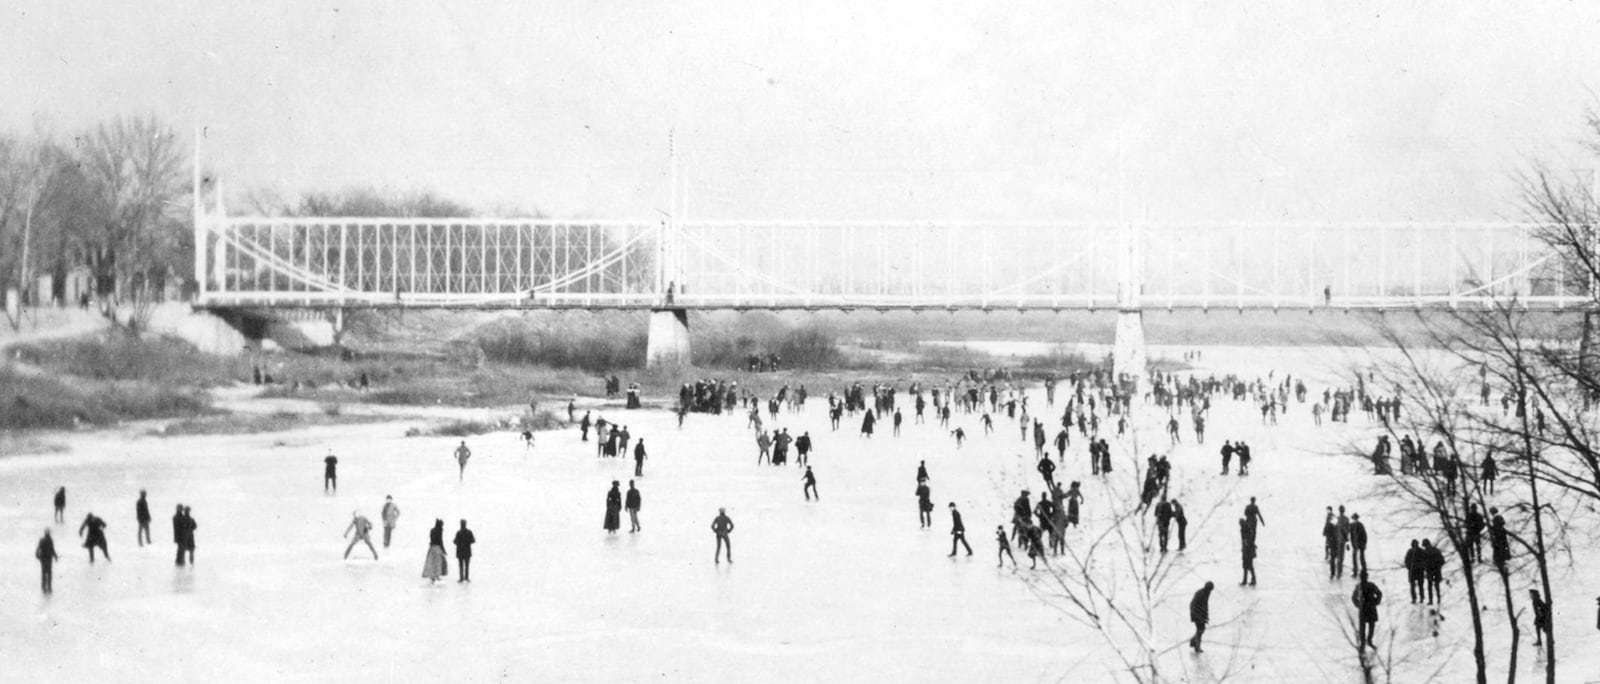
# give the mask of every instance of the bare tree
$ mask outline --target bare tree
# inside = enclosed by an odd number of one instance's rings
[[[1073,621],[1092,630],[1118,660],[1120,671],[1139,683],[1170,682],[1173,673],[1192,667],[1186,658],[1173,663],[1169,657],[1186,646],[1188,634],[1181,638],[1161,634],[1162,616],[1173,610],[1186,610],[1187,585],[1179,585],[1184,580],[1194,580],[1197,588],[1202,582],[1175,566],[1176,555],[1159,552],[1155,524],[1140,506],[1137,490],[1129,490],[1120,483],[1128,476],[1117,474],[1098,481],[1104,494],[1100,501],[1106,509],[1098,522],[1104,528],[1087,530],[1088,538],[1066,543],[1066,552],[1053,558],[1045,571],[1024,576],[1035,595]],[[1197,538],[1214,519],[1228,498],[1225,494],[1211,505],[1190,513],[1189,535]],[[1135,482],[1142,482],[1138,429],[1124,448],[1124,473],[1131,473]],[[1248,649],[1231,648],[1222,672],[1207,675],[1221,682],[1237,669],[1236,658]],[[1228,626],[1233,620],[1214,621],[1210,627]],[[1169,605],[1175,597],[1179,607]]]
[[[120,118],[101,125],[77,140],[79,155],[94,198],[92,224],[76,237],[81,249],[95,273],[101,295],[113,295],[127,286],[146,288],[164,279],[168,270],[186,263],[183,254],[185,235],[179,217],[188,204],[177,201],[182,192],[185,167],[175,133],[152,117]]]

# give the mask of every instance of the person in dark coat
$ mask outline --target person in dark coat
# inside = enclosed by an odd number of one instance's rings
[[[613,534],[620,528],[620,515],[623,503],[619,481],[613,481],[612,486],[606,497],[606,508],[603,526],[609,534]]]
[[[642,501],[640,492],[636,489],[633,481],[630,481],[628,490],[625,501],[625,507],[630,517],[630,533],[634,533],[641,530],[638,520],[638,513],[641,508]]]
[[[1533,612],[1533,622],[1535,630],[1535,646],[1542,646],[1542,637],[1547,637],[1551,631],[1551,620],[1548,602],[1543,600],[1540,593],[1537,589],[1529,589],[1531,605]]]
[[[331,491],[337,492],[337,483],[336,468],[338,460],[331,452],[324,459],[325,465],[324,482],[325,492]]]
[[[1250,532],[1250,543],[1256,543],[1256,527],[1267,527],[1267,519],[1261,517],[1261,508],[1256,507],[1256,497],[1250,497],[1250,503],[1246,503],[1245,508],[1245,526]]]
[[[458,532],[454,535],[453,542],[455,549],[455,555],[458,562],[459,576],[457,583],[470,582],[470,565],[472,557],[472,545],[476,542],[475,535],[467,526],[467,520],[461,520]]]
[[[725,508],[719,508],[719,515],[712,521],[711,528],[716,538],[716,553],[715,562],[720,563],[722,551],[726,546],[728,562],[732,564],[731,551],[731,540],[728,536],[734,528],[734,524],[731,519],[726,513]]]
[[[145,491],[141,489],[136,505],[136,521],[138,526],[136,538],[140,547],[151,542],[149,525],[152,519],[147,500]]]
[[[927,482],[930,478],[925,465],[925,461],[919,461],[919,465],[917,469],[916,480],[919,484]]]
[[[1368,539],[1367,531],[1358,514],[1352,514],[1350,529],[1351,563],[1351,571],[1357,573],[1365,571],[1368,567],[1365,555]]]
[[[876,419],[874,411],[869,408],[864,413],[860,435],[868,438],[872,437]]]
[[[1256,573],[1253,563],[1257,553],[1253,534],[1249,531],[1246,519],[1241,518],[1239,522],[1241,534],[1241,560],[1243,573],[1240,586],[1248,585],[1253,587],[1256,583]]]
[[[85,540],[83,546],[88,550],[90,563],[93,564],[95,557],[94,549],[99,548],[107,561],[111,560],[107,546],[107,542],[104,532],[106,525],[105,521],[99,518],[90,512],[80,526],[79,531],[80,536],[84,536]]]
[[[448,572],[448,561],[443,545],[444,524],[441,519],[436,519],[435,524],[429,531],[429,547],[426,555],[422,577],[430,579],[430,584],[436,583],[440,577],[447,576]]]
[[[55,492],[53,500],[55,522],[59,523],[64,522],[64,512],[66,504],[66,496],[65,487],[62,486]]]
[[[1496,461],[1491,452],[1482,459],[1480,466],[1480,479],[1485,489],[1488,493],[1493,494],[1495,490],[1495,485],[1498,475],[1498,469]]]
[[[1493,563],[1503,571],[1506,563],[1511,559],[1511,554],[1508,534],[1506,528],[1506,521],[1499,513],[1497,508],[1490,507],[1490,523],[1489,527],[1492,558]]]
[[[927,528],[931,527],[931,512],[933,509],[933,504],[931,500],[931,492],[925,481],[920,481],[915,492],[918,500],[919,518],[920,528]]]
[[[37,546],[35,555],[41,566],[41,590],[46,595],[53,594],[53,563],[59,559],[49,529],[46,528]]]
[[[1014,568],[1016,567],[1016,562],[1011,550],[1010,543],[1003,525],[998,525],[996,535],[998,547],[997,553],[998,567],[1002,567],[1006,558],[1010,558]]]
[[[805,472],[802,477],[803,485],[803,491],[807,501],[811,501],[813,496],[820,501],[820,495],[817,491],[816,486],[816,480],[811,468],[807,466]]]
[[[1171,501],[1173,519],[1177,526],[1179,547],[1180,552],[1186,550],[1186,531],[1188,523],[1187,517],[1181,504],[1177,499]]]
[[[1037,465],[1037,469],[1044,479],[1046,484],[1046,491],[1054,488],[1055,484],[1053,479],[1053,475],[1056,469],[1056,465],[1046,454]]]
[[[1427,592],[1427,603],[1431,605],[1441,601],[1439,596],[1442,582],[1442,570],[1445,563],[1443,552],[1432,544],[1431,540],[1423,539],[1422,544],[1423,559]]]
[[[1079,525],[1080,519],[1080,504],[1083,498],[1083,495],[1080,488],[1080,481],[1071,482],[1065,495],[1066,505],[1066,521],[1068,525],[1075,527]]]
[[[187,531],[187,527],[184,517],[184,508],[181,503],[175,506],[175,513],[172,518],[173,540],[177,548],[175,564],[180,567],[186,565],[186,545],[185,538]]]
[[[968,556],[972,556],[972,551],[964,537],[965,528],[959,511],[958,511],[954,502],[948,504],[952,519],[952,527],[951,531],[952,539],[952,550],[948,556],[955,557],[957,544],[965,548]]]
[[[181,548],[181,552],[185,553],[189,564],[192,565],[196,562],[194,557],[196,542],[195,532],[198,526],[192,516],[192,508],[184,504],[182,511],[184,530],[183,542]]]
[[[1425,596],[1425,574],[1426,564],[1418,540],[1413,539],[1410,543],[1410,547],[1404,555],[1403,566],[1406,570],[1407,574],[1411,603],[1415,604],[1421,602]]]
[[[1373,583],[1369,581],[1367,571],[1363,570],[1359,575],[1360,581],[1352,594],[1352,602],[1357,609],[1360,626],[1358,633],[1358,648],[1375,647],[1373,639],[1378,618],[1378,609],[1383,597],[1382,591]]]
[[[1165,554],[1168,550],[1171,523],[1173,516],[1172,506],[1167,499],[1161,498],[1155,507],[1155,513],[1160,551]]]
[[[1468,561],[1482,562],[1481,545],[1483,534],[1487,526],[1486,520],[1477,504],[1473,504],[1471,508],[1465,517],[1465,525],[1467,550],[1467,557]]]
[[[1209,622],[1209,599],[1214,587],[1213,582],[1207,581],[1205,585],[1194,594],[1190,606],[1190,620],[1195,626],[1196,630],[1189,642],[1192,649],[1197,653],[1203,653],[1203,635],[1206,627]]]
[[[804,466],[808,465],[808,456],[812,449],[812,442],[808,430],[795,440],[795,444],[797,456],[797,465]]]
[[[642,477],[642,472],[643,464],[647,457],[642,437],[636,442],[633,453],[635,462],[636,460],[635,477]]]
[[[587,442],[588,440],[589,431],[592,425],[590,417],[591,412],[587,411],[586,412],[579,424],[581,435],[581,441]],[[570,403],[569,405],[569,412],[570,410]]]

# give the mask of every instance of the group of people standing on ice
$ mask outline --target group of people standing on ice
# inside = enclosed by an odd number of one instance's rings
[[[177,503],[172,520],[173,540],[176,549],[175,564],[180,567],[194,563],[196,523],[188,506]],[[97,549],[106,562],[112,561],[106,531],[109,525],[105,520],[91,511],[86,514],[77,531],[83,541],[82,546],[88,551],[89,563],[94,565]],[[41,577],[41,590],[48,595],[53,593],[53,570],[59,557],[50,528],[46,527],[36,545],[35,558],[40,563]],[[153,543],[149,527],[153,519],[146,491],[141,489],[134,505],[136,541],[140,547]],[[67,504],[66,486],[61,486],[55,492],[52,499],[54,523],[64,523]]]

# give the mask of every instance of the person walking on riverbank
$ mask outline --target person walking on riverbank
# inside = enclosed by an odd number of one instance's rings
[[[365,543],[374,556],[374,560],[378,560],[379,556],[370,539],[370,531],[373,524],[358,511],[354,511],[352,520],[345,531],[343,536],[349,538],[352,531],[355,533],[342,557],[347,560],[351,552],[357,543]]]
[[[711,524],[711,528],[716,538],[716,549],[715,562],[720,564],[723,550],[726,546],[728,562],[732,564],[731,549],[731,540],[728,535],[734,530],[734,523],[726,513],[725,508],[719,508],[719,513]]]
[[[149,526],[152,519],[149,509],[145,490],[141,490],[136,505],[136,519],[137,525],[136,538],[140,547],[151,542]]]

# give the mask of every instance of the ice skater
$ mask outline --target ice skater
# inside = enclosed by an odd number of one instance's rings
[[[64,512],[66,504],[66,494],[65,487],[62,486],[55,492],[53,500],[54,510],[54,518],[55,522],[60,523],[64,522]]]
[[[338,460],[331,450],[324,459],[325,464],[324,483],[325,493],[330,491],[337,492],[337,466]]]
[[[149,525],[152,519],[147,500],[145,490],[141,490],[136,505],[136,520],[138,528],[136,534],[136,538],[140,547],[151,542]]]
[[[186,565],[186,551],[185,536],[187,532],[187,527],[184,517],[184,508],[182,504],[177,504],[172,519],[173,539],[176,549],[175,565],[181,567]]]
[[[972,551],[964,537],[965,528],[959,511],[953,501],[948,504],[952,520],[952,528],[950,533],[952,537],[952,549],[949,556],[953,558],[956,554],[957,543],[966,549],[968,557],[972,555]],[[1014,557],[1013,564],[1015,565]]]
[[[641,508],[642,500],[640,492],[635,487],[634,482],[630,479],[629,488],[625,498],[625,506],[630,518],[630,534],[635,533],[641,530],[638,519],[638,513]]]
[[[643,440],[641,437],[635,445],[633,454],[636,465],[635,468],[635,477],[642,477],[642,473],[643,465],[647,457]]]
[[[720,564],[722,551],[726,546],[728,562],[732,564],[731,549],[731,540],[728,535],[734,530],[734,524],[727,514],[725,508],[719,508],[719,513],[711,524],[711,528],[716,538],[716,551],[715,562]]]
[[[192,516],[192,508],[185,504],[182,508],[182,517],[184,530],[183,541],[179,552],[185,554],[190,565],[195,563],[194,557],[196,544],[195,537],[195,532],[198,526]]]
[[[53,564],[59,559],[49,529],[45,528],[36,548],[36,558],[39,562],[41,567],[41,590],[46,595],[53,594]]]
[[[459,575],[458,583],[470,582],[470,565],[472,557],[472,546],[476,541],[475,536],[467,525],[467,521],[463,519],[460,523],[460,527],[453,539],[453,543],[456,549],[456,558],[458,562]]]
[[[1352,602],[1358,610],[1359,625],[1358,636],[1358,650],[1370,647],[1377,649],[1373,639],[1378,618],[1378,609],[1383,597],[1382,591],[1368,579],[1368,572],[1364,570],[1359,573],[1360,582],[1352,593]]]
[[[85,537],[84,546],[88,551],[90,563],[93,564],[95,559],[95,549],[99,548],[107,561],[111,561],[104,532],[107,525],[104,520],[99,518],[90,511],[77,532]]]
[[[386,500],[381,510],[381,517],[384,529],[383,545],[386,549],[389,548],[393,530],[395,529],[400,513],[400,509],[393,501],[392,496],[386,496]]]
[[[606,495],[606,507],[603,525],[608,534],[614,534],[620,528],[620,514],[623,504],[619,481],[613,481],[611,488]]]
[[[453,456],[458,462],[458,481],[464,481],[464,470],[466,465],[472,454],[471,450],[466,446],[464,439],[453,452]]]
[[[816,480],[811,468],[808,465],[804,474],[801,478],[804,484],[803,491],[807,501],[811,501],[813,496],[820,501],[820,495],[817,491],[816,486]]]
[[[1203,654],[1203,635],[1206,627],[1209,622],[1209,598],[1214,588],[1214,584],[1208,580],[1204,586],[1195,593],[1190,603],[1190,620],[1195,626],[1195,632],[1189,643],[1194,652]]]
[[[347,560],[351,552],[357,543],[365,543],[373,554],[374,560],[378,560],[379,556],[370,539],[370,531],[372,527],[372,523],[358,511],[353,511],[353,517],[343,536],[349,538],[352,531],[355,533],[342,557]]]
[[[919,520],[921,528],[931,528],[931,512],[934,507],[932,502],[930,489],[924,480],[919,482],[915,492],[918,499]]]
[[[431,583],[437,583],[440,577],[446,576],[448,568],[447,557],[443,545],[443,523],[441,519],[436,519],[435,524],[429,531],[429,547],[426,555],[422,577],[429,579]]]

